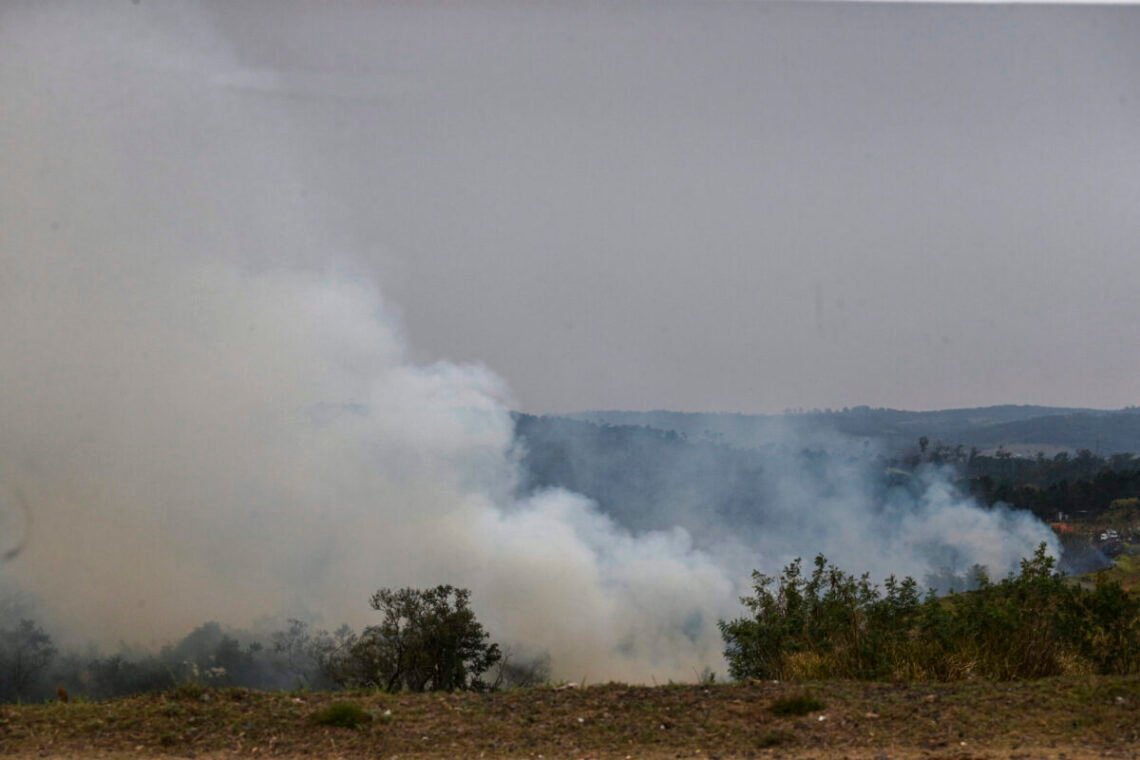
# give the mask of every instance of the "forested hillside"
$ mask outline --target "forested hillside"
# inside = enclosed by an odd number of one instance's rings
[[[592,411],[567,416],[574,419],[609,425],[643,426],[680,433],[691,439],[724,442],[735,446],[750,447],[778,441],[791,431],[799,435],[832,432],[882,441],[890,450],[908,446],[920,437],[984,449],[997,447],[1034,453],[1040,448],[1055,454],[1057,449],[1086,449],[1102,454],[1140,451],[1140,411],[1133,407],[1115,411],[1023,405],[1003,405],[990,407],[918,412],[860,406],[838,410],[797,410],[781,415],[756,415],[719,413]]]
[[[1140,414],[1136,410],[1042,414],[1043,407],[1012,407],[921,413],[874,410],[767,417],[740,415],[693,415],[665,412],[586,413],[575,418],[515,415],[516,434],[523,446],[524,488],[562,487],[588,495],[630,529],[652,528],[669,519],[702,536],[728,522],[734,531],[764,524],[773,470],[789,464],[825,467],[827,462],[854,456],[868,458],[873,476],[867,487],[881,495],[893,487],[905,486],[915,469],[928,465],[950,468],[957,489],[987,505],[1005,503],[1053,521],[1061,515],[1094,517],[1109,510],[1115,502],[1140,496],[1140,459],[1128,453],[1099,454],[1089,446],[1067,451],[1087,439],[1136,445],[1132,450],[1140,452]],[[1034,436],[1053,441],[1063,450],[1029,455],[1014,453],[1013,446]],[[678,425],[674,428],[587,421],[586,417]],[[828,421],[846,422],[838,431],[827,428]],[[955,439],[953,429],[965,431]]]

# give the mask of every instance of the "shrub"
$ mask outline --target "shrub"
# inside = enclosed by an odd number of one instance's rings
[[[804,578],[799,559],[788,565],[779,578],[753,573],[754,596],[741,599],[753,616],[720,623],[730,674],[735,678],[828,677],[835,674],[861,678],[886,676],[910,643],[906,632],[920,607],[916,583],[910,578],[900,582],[888,578],[884,597],[865,575],[858,578],[841,571],[820,555],[816,557],[812,574]]]
[[[357,728],[371,721],[371,715],[356,703],[346,702],[335,702],[313,714],[313,721],[319,725],[347,728]]]
[[[1128,675],[1140,672],[1140,597],[1125,591],[1118,582],[1108,580],[1103,576],[1098,576],[1094,591],[1076,594],[1070,613],[1072,636],[1076,642],[1078,652],[1089,661],[1098,672],[1106,674]]]
[[[777,578],[754,573],[754,595],[741,599],[752,615],[719,623],[731,675],[736,678],[832,678],[950,680],[976,676],[996,680],[1044,677],[1068,672],[1133,673],[1140,671],[1140,599],[1113,583],[1099,582],[1092,592],[1071,584],[1059,575],[1043,543],[1031,558],[1022,560],[1019,573],[994,583],[980,567],[974,570],[975,591],[938,598],[931,593],[921,600],[914,580],[888,578],[883,589],[841,571],[817,556],[811,577],[804,577],[797,559]]]
[[[778,716],[803,716],[824,709],[825,705],[822,701],[810,694],[805,692],[780,698],[774,701],[769,708],[770,712]]]

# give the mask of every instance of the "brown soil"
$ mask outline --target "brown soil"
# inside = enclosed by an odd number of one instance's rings
[[[637,687],[615,684],[573,689],[540,688],[491,694],[292,694],[186,688],[170,693],[95,703],[0,706],[0,755],[8,757],[385,758],[465,757],[478,758],[736,758],[763,757],[860,758],[1041,758],[1140,757],[1140,676],[1049,679],[1019,683],[885,684],[855,682],[771,683]],[[367,710],[371,719],[356,729],[319,726],[313,716],[336,700],[352,702]],[[808,692],[825,707],[803,716],[779,717],[770,710],[776,700]]]

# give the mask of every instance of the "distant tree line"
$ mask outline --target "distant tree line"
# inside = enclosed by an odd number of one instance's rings
[[[896,458],[891,464],[912,469],[925,464],[953,466],[959,473],[958,488],[987,505],[1003,502],[1032,512],[1043,519],[1056,520],[1059,513],[1074,517],[1094,517],[1105,512],[1123,500],[1140,497],[1140,456],[1128,453],[1100,456],[1085,448],[1075,453],[1061,452],[1049,457],[1040,452],[1033,456],[1018,456],[1000,447],[992,453],[982,454],[975,448],[935,443],[921,437],[912,449]]]
[[[1109,510],[1114,502],[1140,496],[1140,460],[1129,453],[1103,458],[1084,450],[1071,457],[1062,452],[1051,458],[1018,459],[980,456],[970,471],[969,492],[987,503],[1006,502],[1031,511],[1043,518],[1053,520],[1060,513],[1072,516],[1095,516]]]
[[[516,435],[522,445],[520,490],[528,492],[556,486],[587,495],[622,525],[636,532],[672,524],[685,528],[698,541],[714,542],[725,528],[737,533],[762,528],[769,513],[773,472],[791,460],[809,474],[815,468],[825,472],[830,459],[851,454],[808,447],[790,453],[777,446],[738,447],[645,426],[599,424],[563,418],[515,415]],[[868,472],[881,472],[880,482],[869,485],[885,490],[907,484],[907,475],[922,467],[951,467],[959,491],[988,506],[1001,502],[1030,511],[1051,522],[1061,513],[1073,517],[1097,517],[1121,500],[1140,497],[1140,457],[1126,453],[1100,455],[1089,449],[1051,454],[1020,455],[1001,447],[985,450],[923,436],[897,451],[878,454],[870,445],[865,450]],[[1131,413],[1119,415],[1124,420],[1140,419]],[[881,414],[903,415],[886,409]]]
[[[39,701],[56,698],[60,686],[71,696],[100,699],[172,689],[190,684],[199,686],[329,690],[348,688],[424,691],[486,690],[536,685],[549,679],[549,659],[544,656],[520,658],[492,643],[470,607],[470,591],[446,585],[428,589],[379,589],[369,602],[382,621],[357,633],[344,626],[330,634],[296,618],[264,638],[225,629],[215,621],[201,625],[177,643],[153,653],[124,651],[110,655],[59,653],[50,634],[31,618],[0,626],[0,701]]]

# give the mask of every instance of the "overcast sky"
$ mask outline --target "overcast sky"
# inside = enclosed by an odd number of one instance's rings
[[[596,408],[758,411],[865,404],[919,409],[1009,403],[1118,407],[1140,401],[1140,7],[1001,7],[916,5],[608,2],[584,3],[273,2],[211,4],[212,18],[240,64],[211,73],[216,87],[276,105],[291,130],[287,157],[322,223],[315,258],[349,256],[400,314],[417,360],[445,358],[484,363],[508,380],[519,408],[539,412]],[[156,12],[145,0],[123,12]],[[247,195],[267,191],[253,185],[229,189]],[[164,150],[161,133],[147,149]]]

